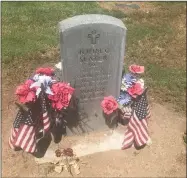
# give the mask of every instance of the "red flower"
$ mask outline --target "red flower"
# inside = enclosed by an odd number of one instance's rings
[[[134,65],[129,66],[129,70],[133,73],[138,73],[136,74],[144,73],[144,66],[139,66],[134,64]]]
[[[35,101],[36,97],[36,90],[35,88],[31,89],[30,88],[30,87],[33,82],[32,80],[27,80],[24,84],[17,87],[16,92],[15,94],[17,95],[20,102],[23,103],[31,102]]]
[[[112,96],[107,96],[109,97],[104,97],[104,99],[101,103],[101,106],[104,112],[105,113],[109,115],[110,114],[118,108],[118,105],[114,97]]]
[[[127,91],[132,97],[136,98],[138,96],[136,95],[141,95],[143,92],[143,88],[142,88],[140,83],[135,83],[132,87],[128,88]]]
[[[61,109],[69,106],[69,103],[71,99],[72,95],[74,91],[74,88],[73,88],[67,84],[66,83],[62,83],[58,82],[59,83],[54,83],[51,88],[52,91],[54,95],[48,95],[48,97],[51,101],[52,99],[52,107],[56,109],[61,110]]]
[[[53,75],[54,71],[54,69],[50,68],[39,68],[36,70],[36,74],[43,74],[49,76]]]

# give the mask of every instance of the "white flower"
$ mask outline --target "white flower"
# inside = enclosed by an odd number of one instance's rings
[[[122,80],[121,89],[123,91],[127,91],[128,88],[131,87],[131,84],[127,84],[125,80]]]
[[[128,87],[127,86],[122,84],[121,87],[122,92],[123,91],[127,91]]]
[[[144,88],[144,80],[142,79],[140,79],[136,82],[140,84],[142,89]]]
[[[30,88],[37,87],[38,87],[37,91],[36,92],[37,97],[38,97],[41,91],[41,87],[43,83],[44,89],[46,94],[50,94],[53,95],[53,94],[49,86],[51,83],[55,82],[55,80],[51,80],[53,79],[49,76],[36,74],[33,78],[35,81],[30,87]]]

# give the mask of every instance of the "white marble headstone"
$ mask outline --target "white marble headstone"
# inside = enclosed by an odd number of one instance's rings
[[[125,49],[126,28],[122,21],[116,18],[110,16],[95,14],[83,15],[77,16],[64,20],[59,23],[60,37],[60,43],[62,67],[62,80],[69,82],[76,88],[76,95],[79,100],[79,110],[81,116],[86,116],[88,125],[95,130],[105,127],[105,122],[103,118],[100,103],[104,96],[112,95],[115,97],[119,97],[120,89]]]

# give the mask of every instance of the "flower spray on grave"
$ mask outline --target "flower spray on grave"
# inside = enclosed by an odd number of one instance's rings
[[[101,106],[103,110],[103,116],[104,114],[106,124],[111,128],[116,128],[117,126],[118,109],[118,104],[113,96],[107,96],[109,97],[104,97],[104,99],[101,103]]]
[[[134,64],[129,66],[129,73],[123,75],[122,79],[120,92],[120,96],[117,99],[118,104],[119,106],[119,110],[120,114],[119,115],[122,122],[125,120],[125,121],[131,117],[132,113],[133,105],[135,102],[138,96],[142,95],[143,92],[145,88],[144,87],[144,81],[141,77],[141,73],[142,75],[144,72],[144,66],[139,66]]]
[[[150,138],[148,132],[147,121],[150,116],[149,105],[148,106],[147,95],[147,89],[145,86],[144,81],[141,77],[141,74],[144,73],[144,66],[139,66],[134,64],[130,66],[129,67],[129,73],[123,75],[121,83],[120,95],[116,100],[113,96],[105,97],[104,99],[101,103],[102,108],[105,115],[105,119],[106,119],[110,120],[112,115],[115,115],[115,119],[117,123],[126,124],[127,124],[127,129],[125,132],[125,136],[124,141],[122,144],[122,149],[124,149],[128,148],[132,146],[139,147],[143,146],[146,144],[150,144]]]
[[[44,138],[46,134],[48,134],[53,126],[63,122],[65,118],[60,116],[68,109],[70,101],[74,91],[74,89],[67,83],[57,81],[55,77],[54,70],[51,68],[39,68],[34,72],[36,73],[17,88],[15,93],[19,101],[15,103],[19,108],[17,115],[13,124],[13,128],[11,130],[11,135],[9,139],[9,144],[11,148],[15,150],[22,149],[26,152],[31,153],[36,153],[38,144],[39,141]]]

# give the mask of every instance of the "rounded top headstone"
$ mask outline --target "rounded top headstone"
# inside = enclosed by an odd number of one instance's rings
[[[86,15],[80,15],[69,18],[64,20],[60,22],[59,21],[60,31],[62,32],[67,30],[67,29],[75,27],[80,25],[93,24],[108,24],[118,26],[126,30],[126,28],[124,24],[121,20],[111,16],[99,14],[88,14]]]
[[[71,115],[74,113],[70,111],[70,116],[66,118],[68,119],[82,120],[80,127],[73,133],[81,133],[103,129],[106,125],[102,110],[100,104],[104,97],[112,95],[117,99],[120,93],[122,71],[125,51],[126,29],[125,25],[121,20],[111,16],[96,14],[89,14],[85,15],[78,15],[59,22],[60,42],[60,50],[62,65],[62,80],[71,84],[75,89],[74,97],[76,97],[78,106],[78,115]]]

